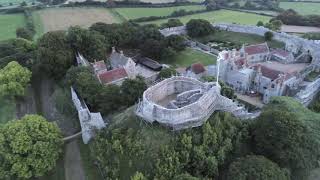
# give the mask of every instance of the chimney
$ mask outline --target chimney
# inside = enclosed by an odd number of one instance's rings
[[[112,53],[115,53],[116,51],[115,47],[112,47]]]
[[[120,52],[121,56],[123,56],[124,55],[122,49]]]

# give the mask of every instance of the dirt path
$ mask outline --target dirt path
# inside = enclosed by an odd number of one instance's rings
[[[66,145],[66,149],[64,161],[65,173],[65,180],[85,180],[85,176],[82,164],[81,155],[80,157],[80,152],[78,144],[76,140],[75,140],[67,144]]]
[[[17,99],[16,106],[16,115],[18,119],[19,119],[25,115],[28,114],[35,114],[37,113],[35,97],[34,96],[34,92],[32,88],[33,87],[28,87],[26,91],[26,96],[18,100]]]

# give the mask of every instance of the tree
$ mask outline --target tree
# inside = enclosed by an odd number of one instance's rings
[[[139,76],[135,79],[126,79],[122,84],[120,88],[121,88],[121,91],[123,99],[127,105],[132,105],[137,102],[140,97],[142,97],[143,92],[146,90],[147,86],[143,78]]]
[[[167,47],[168,46],[172,48],[176,51],[181,51],[185,49],[186,47],[185,39],[181,36],[177,35],[173,35],[166,37],[165,42]]]
[[[194,37],[196,37],[208,35],[214,32],[214,29],[212,25],[208,21],[201,19],[191,19],[186,25],[187,32],[189,36]]]
[[[272,24],[272,30],[277,31],[281,30],[281,28],[282,24],[283,24],[281,20],[280,20],[274,19],[276,20],[272,20],[270,23]]]
[[[183,26],[183,23],[178,19],[170,19],[165,23],[161,24],[161,29],[168,28],[172,27]]]
[[[23,38],[31,41],[33,38],[33,33],[29,30],[26,28],[17,28],[16,31],[16,36],[19,38]]]
[[[40,66],[39,68],[50,76],[57,80],[61,79],[65,75],[66,71],[70,68],[73,62],[74,58],[71,48],[67,41],[65,32],[63,31],[52,31],[43,35],[38,41],[38,43],[37,60]]]
[[[27,6],[27,3],[24,1],[20,3],[21,8],[22,7]]]
[[[201,180],[199,178],[189,175],[191,174],[186,173],[184,174],[177,175],[172,179],[175,180]]]
[[[262,27],[260,26],[264,26],[264,23],[262,21],[258,21],[257,26]]]
[[[56,124],[49,122],[41,116],[37,115],[27,115],[22,118],[23,119],[11,121],[1,127],[0,128],[0,178],[4,179],[8,177],[27,178],[44,176],[43,175],[56,166],[56,162],[62,151],[62,136],[60,131]]]
[[[66,39],[71,46],[73,50],[74,53],[80,52],[82,54],[90,61],[99,60],[104,59],[106,55],[107,51],[110,47],[105,37],[99,33],[95,31],[91,31],[77,26],[75,27],[70,27],[67,33]]]
[[[267,41],[271,41],[273,37],[273,33],[271,31],[267,31],[264,35],[265,40]]]
[[[303,173],[317,167],[320,155],[319,149],[320,145],[318,140],[319,136],[320,125],[317,123],[320,119],[319,115],[305,108],[298,102],[288,97],[278,97],[272,99],[270,103],[265,107],[262,113],[254,123],[252,128],[253,132],[252,131],[256,152],[257,153],[263,155],[268,158],[277,163],[282,167],[286,167],[290,169],[293,177],[296,176],[299,171]]]
[[[131,177],[131,180],[147,180],[147,178],[145,178],[143,174],[140,172],[136,172],[134,176]]]
[[[244,157],[240,158],[233,162],[231,164],[228,171],[228,180],[246,180],[250,179],[259,180],[289,180],[290,178],[287,171],[281,169],[277,164],[262,156],[249,155],[249,156]]]
[[[161,70],[159,74],[159,78],[169,78],[177,74],[177,71],[175,69],[171,68],[165,68]]]
[[[12,61],[6,66],[2,69],[0,71],[0,97],[5,96],[15,97],[16,96],[23,96],[25,92],[26,87],[30,81],[31,75],[32,74],[28,69],[23,67],[16,62]]]

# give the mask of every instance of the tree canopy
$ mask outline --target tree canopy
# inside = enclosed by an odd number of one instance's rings
[[[2,69],[0,69],[0,97],[5,96],[13,97],[18,96],[23,96],[25,93],[25,89],[29,82],[30,82],[31,74],[32,74],[28,69],[23,67],[16,62],[12,61],[6,66]]]
[[[272,100],[265,108],[259,118],[254,122],[253,129],[253,135],[256,153],[263,155],[277,163],[282,167],[285,167],[291,170],[294,177],[299,170],[307,171],[317,167],[320,155],[319,148],[320,148],[319,137],[320,123],[319,125],[320,117],[319,115],[305,108],[298,102],[288,97],[277,97]]]
[[[204,36],[208,35],[214,32],[214,29],[212,25],[208,21],[201,19],[191,19],[186,25],[187,32],[189,36],[193,37],[197,37]]]
[[[74,56],[72,52],[70,44],[67,42],[66,33],[63,31],[52,31],[43,35],[38,41],[37,60],[40,66],[41,71],[43,71],[53,78],[57,80],[58,80],[64,77],[67,70],[69,69],[73,62],[74,58]]]
[[[41,116],[35,115],[27,115],[19,120],[10,121],[6,124],[0,127],[0,178],[3,179],[10,177],[23,178],[27,178],[43,176],[47,172],[55,167],[56,161],[59,157],[62,151],[62,138],[61,133],[56,124],[49,122]]]
[[[289,180],[290,178],[288,173],[286,170],[282,170],[277,164],[262,156],[248,155],[248,156],[240,158],[233,162],[231,164],[228,171],[228,180],[246,180],[250,179],[255,180]]]

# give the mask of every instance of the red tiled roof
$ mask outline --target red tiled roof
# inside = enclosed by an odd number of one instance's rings
[[[94,63],[93,62],[93,66],[95,70],[102,70],[107,69],[106,66],[105,62],[103,61],[99,61]]]
[[[192,72],[196,73],[194,74],[198,74],[202,73],[206,71],[204,67],[201,63],[194,63],[196,64],[192,64],[191,67]]]
[[[243,66],[245,62],[245,58],[240,58],[236,60],[235,63],[235,64],[239,67]]]
[[[281,49],[276,49],[272,51],[273,56],[274,55],[277,55],[283,57],[287,57],[291,54],[289,52]]]
[[[260,64],[258,64],[254,66],[256,70],[260,69],[258,68],[261,67],[261,72],[263,76],[272,79],[270,80],[274,80],[277,79],[282,72],[272,69],[269,68]]]
[[[124,78],[128,76],[127,73],[124,68],[118,68],[113,70],[107,71],[98,75],[101,82],[104,84],[112,82],[116,80]]]
[[[249,55],[260,54],[264,53],[268,53],[269,51],[269,49],[266,43],[261,44],[253,45],[249,46],[245,46],[244,49],[245,53],[247,53]]]

